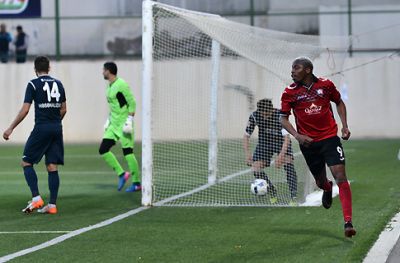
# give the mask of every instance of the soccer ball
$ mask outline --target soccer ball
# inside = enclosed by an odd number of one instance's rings
[[[256,195],[261,196],[266,195],[268,191],[268,184],[266,180],[262,179],[256,179],[255,181],[251,183],[251,192]]]

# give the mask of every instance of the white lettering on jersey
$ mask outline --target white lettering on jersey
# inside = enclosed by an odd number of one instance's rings
[[[313,103],[309,106],[311,107],[306,108],[305,111],[308,115],[319,114],[321,110],[322,106],[318,106]]]
[[[52,100],[50,99],[55,98],[57,102],[59,101],[61,94],[59,92],[58,86],[57,82],[53,82],[51,89],[47,81],[43,87],[43,91],[46,91],[47,93],[47,98],[50,103],[51,101]]]

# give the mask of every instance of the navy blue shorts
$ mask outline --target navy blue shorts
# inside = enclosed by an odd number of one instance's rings
[[[302,152],[308,166],[310,170],[314,177],[319,176],[322,170],[325,169],[325,165],[326,163],[329,167],[340,164],[345,164],[345,158],[343,148],[339,136],[335,136],[316,142],[312,143],[309,147],[299,146]]]
[[[22,161],[29,163],[34,164],[38,164],[44,155],[46,164],[57,164],[64,165],[64,148],[63,139],[62,124],[37,124],[32,131],[25,145]]]
[[[263,161],[265,162],[265,166],[269,167],[270,165],[273,154],[279,154],[281,151],[282,147],[282,143],[274,143],[276,144],[269,143],[265,143],[261,142],[259,143],[258,143],[255,150],[253,154],[253,161]],[[293,153],[292,148],[290,143],[287,150],[286,155],[291,156],[293,156]]]

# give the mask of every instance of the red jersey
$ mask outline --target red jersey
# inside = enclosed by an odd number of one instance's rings
[[[335,86],[330,80],[322,78],[316,78],[310,89],[300,84],[294,83],[284,89],[281,99],[281,113],[285,115],[289,116],[292,110],[295,117],[298,134],[306,135],[314,139],[314,141],[318,141],[335,136],[337,136],[338,127],[335,121],[330,101],[334,101],[337,105],[341,101],[341,96]]]

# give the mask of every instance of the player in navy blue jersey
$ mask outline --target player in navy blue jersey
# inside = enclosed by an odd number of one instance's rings
[[[28,114],[32,103],[34,102],[35,114],[35,125],[25,145],[21,164],[24,171],[25,178],[32,194],[32,200],[28,202],[28,206],[21,211],[26,213],[30,213],[37,209],[39,213],[57,214],[56,202],[58,194],[59,184],[58,165],[64,165],[64,151],[62,125],[62,120],[66,113],[66,98],[64,88],[60,81],[48,75],[50,68],[50,62],[48,58],[44,56],[39,56],[34,60],[35,71],[37,78],[32,80],[27,84],[24,101],[22,107],[14,120],[7,129],[3,132],[3,139],[8,140],[13,131],[18,125]],[[50,193],[50,199],[48,205],[43,207],[44,203],[39,192],[37,175],[32,165],[39,163],[43,156],[45,156],[45,162],[48,173],[48,181]]]
[[[263,179],[268,182],[272,197],[269,201],[273,204],[277,202],[277,191],[274,185],[265,173],[264,168],[270,166],[273,154],[279,154],[275,160],[275,165],[278,169],[283,165],[285,171],[287,176],[287,180],[291,196],[290,204],[295,205],[297,201],[297,177],[293,162],[293,155],[289,133],[284,130],[280,123],[280,112],[278,109],[274,109],[271,99],[263,99],[257,102],[257,110],[252,113],[249,118],[244,137],[243,144],[246,156],[246,161],[247,165],[252,166],[255,178],[259,179]],[[249,146],[250,137],[254,131],[256,126],[258,127],[258,142],[253,155],[250,153]]]

